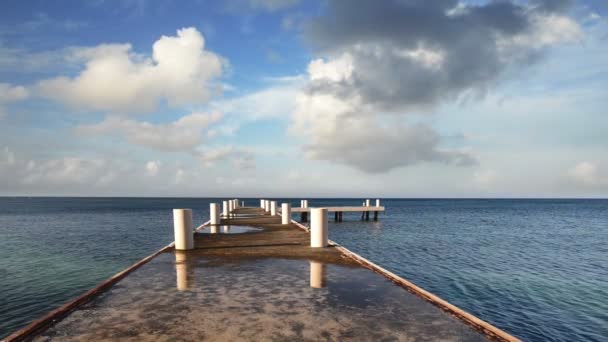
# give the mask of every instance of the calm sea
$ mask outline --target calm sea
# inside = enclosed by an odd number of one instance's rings
[[[394,199],[382,201],[387,209],[378,222],[362,222],[357,214],[345,214],[344,222],[330,224],[330,238],[489,322],[525,340],[534,341],[608,341],[608,200],[476,200]],[[210,199],[99,198],[0,198],[0,338],[91,288],[99,282],[170,242],[172,238],[171,208],[193,208],[196,224],[207,220]],[[309,206],[342,205],[360,205],[361,199],[309,199]],[[259,200],[245,200],[251,205],[259,205]],[[293,199],[292,205],[299,205],[299,199]]]

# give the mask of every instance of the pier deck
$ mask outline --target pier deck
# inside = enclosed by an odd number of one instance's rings
[[[79,305],[66,316],[48,319],[44,327],[32,327],[35,341],[110,340],[156,341],[189,340],[248,340],[255,341],[278,340],[319,340],[482,341],[488,338],[469,325],[385,277],[365,267],[343,248],[336,245],[325,248],[310,248],[310,236],[306,228],[296,223],[281,226],[279,217],[271,217],[258,208],[235,209],[236,217],[221,220],[222,225],[202,227],[195,235],[195,250],[179,251],[168,248],[100,294]]]
[[[327,212],[382,212],[386,210],[384,206],[375,207],[377,206],[342,206],[340,207],[323,207],[329,210]],[[311,208],[302,208],[298,207],[297,208],[293,208],[290,210],[294,213],[309,212]]]

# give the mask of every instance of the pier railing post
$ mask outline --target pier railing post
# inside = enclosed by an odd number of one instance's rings
[[[380,202],[381,204],[380,200],[381,199],[376,199],[376,207],[380,207]]]
[[[320,248],[327,247],[328,243],[328,208],[310,208],[310,225],[311,243],[311,247],[316,248]]]
[[[216,203],[210,203],[210,224],[213,225],[219,225],[220,223],[220,216],[219,205]]]
[[[226,218],[227,218],[229,213],[228,210],[228,203],[227,201],[223,201],[222,204],[222,216]]]
[[[265,200],[264,199],[260,199],[260,208],[264,208],[264,204]]]
[[[271,216],[276,216],[277,214],[277,202],[275,201],[271,201],[270,204],[270,212]]]
[[[194,248],[194,242],[192,224],[192,209],[173,209],[174,227],[175,249],[178,250],[189,250]]]
[[[291,220],[291,207],[290,203],[282,203],[281,208],[282,223],[283,225],[287,225],[290,224]]]
[[[270,202],[269,200],[265,200],[264,203],[264,208],[265,212],[270,212]]]
[[[231,200],[229,200],[228,203],[228,211],[229,217],[232,217],[233,215],[234,206],[234,202]]]

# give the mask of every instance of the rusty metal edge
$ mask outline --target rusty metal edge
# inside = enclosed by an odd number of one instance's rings
[[[485,335],[500,341],[515,342],[520,342],[521,340],[483,320],[467,312],[418,286],[411,282],[391,272],[329,239],[330,246],[334,247],[344,255],[354,260],[363,266],[381,275],[434,305],[456,317],[476,330],[481,332]],[[290,221],[301,229],[309,232],[309,228],[294,220]]]
[[[128,267],[109,278],[103,281],[90,290],[39,318],[33,321],[26,326],[14,332],[0,341],[5,342],[11,342],[24,341],[31,338],[36,334],[56,323],[78,307],[88,302],[111,287],[129,274],[150,261],[155,257],[165,252],[174,247],[174,241],[166,246],[160,249]],[[211,222],[211,221],[207,221],[195,229],[196,233]]]

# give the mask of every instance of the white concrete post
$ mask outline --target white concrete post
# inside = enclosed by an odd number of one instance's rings
[[[229,212],[228,205],[228,201],[223,201],[222,204],[222,213],[223,217],[228,217]]]
[[[245,201],[241,201],[241,207],[245,207]]]
[[[276,216],[277,214],[277,202],[275,201],[271,201],[271,214],[272,216]]]
[[[226,226],[228,225],[224,226],[223,225],[223,229],[224,233],[229,233],[230,231],[230,226]]]
[[[380,199],[376,199],[376,207],[380,207]]]
[[[177,250],[189,250],[194,248],[194,243],[192,227],[192,209],[173,209],[174,226],[175,248]]]
[[[265,200],[264,207],[265,212],[269,212],[270,210],[270,202],[269,200]]]
[[[210,233],[213,234],[217,234],[219,230],[218,226],[217,225],[214,225],[210,226]]]
[[[234,199],[234,207],[237,208],[239,207],[239,203],[238,199]]]
[[[311,243],[311,247],[318,248],[326,247],[328,244],[328,208],[310,208],[310,221]]]
[[[260,199],[260,207],[263,208],[264,208],[264,202],[265,200],[264,199]]]
[[[300,205],[301,208],[304,208],[304,200],[301,200]]]
[[[303,200],[304,206],[302,207],[307,208],[308,208],[308,200]]]
[[[291,207],[290,203],[282,203],[281,213],[282,217],[282,223],[283,225],[287,225],[290,224],[291,218]]]
[[[232,214],[234,207],[234,203],[231,199],[229,202],[228,200],[228,209],[229,215],[231,218]]]
[[[366,207],[368,207],[372,204],[371,203],[370,199],[366,199],[365,204]]]
[[[212,225],[216,225],[220,224],[220,216],[219,205],[216,203],[210,203],[210,224]]]

